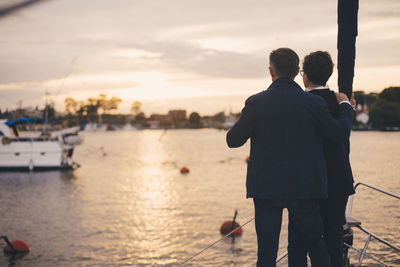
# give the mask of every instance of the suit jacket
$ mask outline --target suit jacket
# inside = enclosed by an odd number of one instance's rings
[[[246,185],[248,198],[263,198],[288,199],[311,198],[326,198],[328,185],[323,148],[323,138],[339,142],[345,142],[349,138],[354,112],[349,104],[339,104],[339,115],[337,121],[332,117],[324,100],[320,97],[304,92],[299,85],[289,78],[279,78],[271,84],[268,89],[248,98],[242,111],[242,116],[227,133],[227,143],[229,147],[238,147],[242,145],[250,138],[251,142],[250,159],[248,163]]]
[[[326,162],[328,181],[328,193],[329,197],[346,197],[355,193],[353,185],[354,182],[349,157],[349,150],[350,144],[348,139],[345,143],[340,143],[328,140],[324,140],[323,145],[323,149]],[[327,88],[327,89],[310,90],[309,93],[322,97],[325,101],[331,114],[334,118],[338,118],[339,112],[339,106],[336,100],[335,93]]]

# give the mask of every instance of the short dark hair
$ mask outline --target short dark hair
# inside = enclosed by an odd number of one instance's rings
[[[298,56],[292,49],[288,48],[278,48],[280,49],[273,50],[270,54],[269,58],[270,62],[270,64],[273,68],[275,71],[277,76],[280,77],[288,77],[292,79],[294,79],[297,74],[298,74],[299,68],[299,58]]]
[[[307,77],[309,81],[316,85],[326,85],[326,84],[333,72],[334,65],[331,57],[329,53],[325,51],[318,51],[311,53],[304,58],[303,65],[303,70]]]

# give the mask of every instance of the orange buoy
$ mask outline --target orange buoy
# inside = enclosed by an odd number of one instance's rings
[[[5,246],[4,248],[4,252],[7,253],[25,253],[30,251],[30,248],[27,243],[22,240],[15,240],[10,242],[12,246],[14,249],[11,248],[10,245]]]
[[[243,231],[239,224],[236,221],[236,219],[238,212],[239,211],[235,210],[235,213],[232,221],[226,221],[221,225],[220,229],[220,233],[224,235],[229,234],[231,231],[232,233],[230,236],[234,236],[233,237],[241,235]],[[233,233],[232,231],[235,229],[236,229]]]
[[[183,175],[184,174],[189,173],[189,169],[188,168],[184,166],[184,167],[181,168],[180,171]]]
[[[246,163],[248,163],[250,159],[250,157],[249,155],[246,159]]]
[[[237,222],[227,221],[226,221],[221,225],[220,229],[220,233],[224,235],[228,234],[229,233],[233,230],[237,228],[238,228],[239,229],[235,230],[231,235],[236,236],[238,236],[242,234],[243,230],[240,226]]]

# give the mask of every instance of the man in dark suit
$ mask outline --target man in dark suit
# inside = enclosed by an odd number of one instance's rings
[[[344,142],[337,142],[330,140],[324,140],[323,147],[328,179],[328,199],[320,200],[320,209],[324,227],[324,238],[330,255],[332,267],[343,267],[343,226],[345,223],[345,212],[348,196],[354,194],[353,179],[349,158],[349,139]],[[314,95],[322,97],[326,103],[331,114],[334,118],[338,118],[339,114],[339,108],[334,91],[333,93],[326,84],[333,71],[333,63],[329,52],[317,51],[307,55],[304,59],[302,73],[305,90]],[[307,267],[306,250],[289,218],[289,266],[302,267]]]
[[[257,266],[276,266],[276,261],[282,217],[282,208],[287,208],[297,231],[309,254],[314,267],[330,267],[329,255],[322,237],[323,229],[318,200],[327,198],[327,189],[328,185],[323,150],[323,138],[338,142],[343,142],[349,138],[354,112],[345,94],[338,94],[339,110],[339,115],[337,120],[332,117],[324,100],[320,97],[304,92],[298,84],[293,81],[299,70],[299,59],[296,53],[288,48],[280,48],[271,52],[269,70],[273,82],[268,89],[252,96],[247,99],[241,117],[227,134],[227,143],[229,147],[240,147],[250,138],[251,142],[250,157],[248,164],[246,184],[247,190],[247,198],[253,198],[255,209],[255,222],[258,246],[258,255]]]

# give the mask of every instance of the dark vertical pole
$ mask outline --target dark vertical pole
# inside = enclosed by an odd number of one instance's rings
[[[17,251],[13,245],[12,244],[7,237],[8,236],[0,236],[0,238],[3,238],[11,249],[12,253],[16,253]]]
[[[338,38],[337,42],[338,54],[338,85],[339,91],[347,94],[350,99],[353,89],[353,83],[356,48],[357,24],[359,0],[338,0]]]
[[[0,17],[2,17],[10,14],[18,10],[29,6],[40,2],[45,0],[27,0],[19,3],[13,4],[6,7],[0,9]]]

